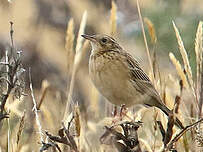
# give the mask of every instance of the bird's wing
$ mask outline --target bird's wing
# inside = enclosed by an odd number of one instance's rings
[[[133,79],[137,80],[141,80],[148,83],[151,83],[149,78],[145,73],[140,67],[138,61],[134,59],[131,55],[127,54],[126,53],[126,58],[128,66],[128,68],[129,68]]]
[[[129,71],[129,75],[132,83],[136,90],[140,92],[140,93],[144,95],[148,95],[160,102],[161,101],[160,97],[158,93],[155,89],[149,78],[139,65],[138,61],[137,61],[129,54],[127,53],[125,54],[126,58],[127,64]],[[151,106],[157,106],[155,105],[159,103],[152,103],[151,102]],[[149,105],[150,105],[150,104],[146,103]]]

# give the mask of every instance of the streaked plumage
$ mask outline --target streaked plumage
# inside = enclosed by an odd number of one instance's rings
[[[150,106],[155,106],[159,108],[167,115],[171,112],[162,102],[160,97],[158,93],[155,89],[148,77],[139,65],[139,63],[116,42],[113,38],[106,35],[95,35],[91,36],[87,35],[81,35],[86,39],[90,40],[92,47],[91,55],[89,61],[89,73],[92,80],[94,84],[103,96],[107,98],[109,102],[119,106],[124,104],[128,107],[138,104],[142,104]],[[176,123],[180,128],[184,128],[181,123],[177,118]]]

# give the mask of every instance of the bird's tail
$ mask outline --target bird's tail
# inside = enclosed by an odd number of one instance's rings
[[[164,104],[162,104],[158,106],[168,117],[169,114],[173,114],[173,112],[167,108]],[[175,124],[175,125],[181,129],[184,129],[184,127],[180,120],[176,117]]]

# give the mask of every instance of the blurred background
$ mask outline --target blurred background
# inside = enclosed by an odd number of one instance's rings
[[[79,28],[83,13],[87,10],[87,24],[85,29],[85,33],[90,34],[110,34],[110,21],[112,0],[14,0],[0,0],[0,58],[4,55],[5,50],[9,48],[10,44],[10,38],[9,34],[10,28],[10,21],[14,22],[14,43],[16,50],[23,50],[23,65],[26,70],[31,66],[32,81],[35,91],[37,101],[40,99],[43,88],[43,83],[48,83],[49,87],[41,107],[40,116],[43,129],[56,133],[61,126],[69,88],[69,84],[71,77],[67,66],[69,61],[65,47],[66,39],[66,33],[68,22],[72,18],[74,22],[74,27],[75,39],[73,45],[75,47]],[[169,73],[177,80],[175,68],[171,63],[168,56],[169,52],[173,52],[182,63],[182,59],[179,52],[176,38],[172,23],[173,20],[179,29],[186,48],[194,75],[196,70],[194,45],[196,30],[199,22],[203,17],[203,0],[141,0],[140,5],[143,18],[147,18],[153,24],[157,39],[156,43],[153,43],[150,38],[147,26],[145,26],[149,48],[156,56],[156,60],[158,64],[162,79],[166,80],[166,85],[168,85],[169,90],[172,99],[179,90],[176,86],[178,82],[174,85],[172,78],[169,78]],[[148,62],[136,4],[136,0],[115,0],[117,7],[117,30],[114,37],[119,43],[135,57],[139,60],[145,70],[149,75],[149,64]],[[88,76],[88,62],[90,46],[88,44],[86,53],[78,70],[74,87],[72,100],[79,103],[81,111],[87,121],[97,122],[107,114],[103,112],[104,108],[105,98],[101,97],[92,84]],[[32,146],[40,147],[32,110],[32,103],[30,97],[26,96],[21,101],[9,100],[8,107],[10,114],[10,124],[11,136],[15,137],[19,124],[19,120],[22,116],[25,109],[26,115],[25,127],[21,143],[20,150],[25,151],[31,151]],[[0,132],[1,138],[0,145],[3,152],[6,148],[7,132],[1,130],[8,128],[8,123],[5,121]]]

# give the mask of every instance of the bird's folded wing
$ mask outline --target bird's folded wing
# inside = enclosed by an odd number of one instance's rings
[[[158,93],[155,89],[149,78],[146,74],[141,68],[139,65],[139,64],[131,55],[127,54],[126,53],[126,57],[127,63],[126,61],[129,70],[129,74],[132,84],[135,88],[138,91],[142,94],[148,96],[150,96],[155,99],[159,102],[160,102],[160,97]],[[151,105],[154,106],[156,105]],[[155,104],[154,102],[153,104]]]

